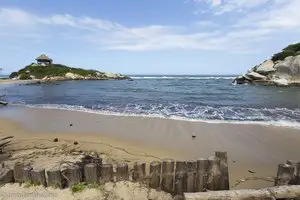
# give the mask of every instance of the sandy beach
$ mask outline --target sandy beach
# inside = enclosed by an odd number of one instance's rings
[[[1,134],[15,136],[13,148],[21,148],[54,147],[53,139],[57,137],[59,141],[71,144],[76,141],[80,144],[74,148],[86,151],[97,151],[103,155],[112,162],[126,161],[130,164],[139,160],[149,161],[171,158],[177,160],[185,160],[203,158],[213,155],[214,151],[227,151],[229,161],[230,187],[235,189],[244,188],[259,188],[273,186],[278,164],[284,162],[289,159],[294,160],[299,160],[300,140],[299,130],[290,128],[249,124],[218,124],[201,122],[185,121],[158,118],[136,117],[104,115],[72,111],[17,107],[3,107],[0,111],[0,120]],[[196,135],[196,138],[192,139],[192,134]]]

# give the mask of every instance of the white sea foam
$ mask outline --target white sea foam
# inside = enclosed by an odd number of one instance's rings
[[[183,79],[194,80],[207,80],[214,79],[212,80],[225,79],[232,80],[236,77],[230,76],[131,76],[132,79],[178,79],[185,80]]]
[[[53,109],[75,111],[84,112],[88,113],[97,114],[107,115],[122,116],[133,116],[140,117],[159,118],[176,120],[185,121],[202,122],[218,124],[222,123],[239,124],[250,124],[269,125],[276,126],[293,128],[300,129],[300,123],[292,120],[281,117],[281,119],[275,120],[261,114],[259,121],[257,120],[259,113],[257,113],[259,110],[269,112],[287,112],[296,114],[298,117],[300,110],[298,109],[294,111],[284,108],[280,108],[270,109],[266,108],[262,109],[247,108],[248,111],[253,111],[251,112],[256,113],[252,116],[250,115],[242,120],[239,119],[239,115],[242,115],[242,112],[237,114],[236,116],[229,120],[224,120],[221,114],[224,113],[223,109],[230,109],[227,107],[221,108],[220,112],[213,111],[211,106],[204,109],[198,110],[197,117],[196,117],[192,115],[188,116],[188,114],[181,110],[183,116],[178,116],[180,111],[176,111],[172,113],[166,114],[162,113],[167,112],[168,108],[164,108],[159,112],[153,112],[153,108],[149,113],[135,113],[131,112],[125,108],[123,112],[118,112],[111,110],[103,110],[93,109],[87,108],[83,106],[67,105],[63,104],[49,104],[25,105],[25,104],[21,106],[24,106],[34,108]],[[210,113],[210,117],[215,117],[219,119],[207,119],[198,117],[200,115],[204,116],[209,111]]]

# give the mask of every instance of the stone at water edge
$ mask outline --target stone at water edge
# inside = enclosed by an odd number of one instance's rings
[[[280,86],[288,86],[289,85],[289,81],[285,79],[281,78],[283,79],[279,79],[273,80],[274,84]]]

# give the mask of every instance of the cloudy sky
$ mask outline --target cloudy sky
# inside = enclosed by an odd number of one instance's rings
[[[238,74],[263,61],[289,44],[300,41],[300,0],[91,0],[87,1],[81,0],[0,0],[0,67],[4,68],[4,73],[10,73],[32,62],[39,54],[44,53],[50,56],[55,62],[83,68],[93,68],[105,71],[118,72],[129,74]]]

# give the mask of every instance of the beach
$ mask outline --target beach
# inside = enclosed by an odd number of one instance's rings
[[[29,108],[16,106],[1,107],[0,114],[0,120],[1,134],[15,136],[14,148],[33,148],[37,146],[50,147],[54,145],[53,139],[57,138],[61,141],[65,141],[71,144],[76,140],[79,145],[75,148],[87,151],[96,151],[110,158],[115,162],[124,161],[130,165],[137,161],[142,160],[148,162],[169,158],[177,160],[193,160],[210,156],[216,151],[226,151],[228,155],[230,182],[230,187],[235,189],[244,188],[259,188],[273,186],[278,164],[283,163],[287,160],[299,160],[300,140],[299,129],[267,125],[251,124],[213,123],[167,119],[153,117],[120,116],[97,114],[74,111],[51,109]]]

